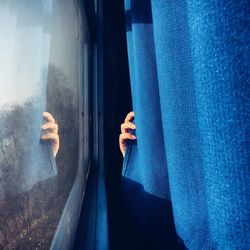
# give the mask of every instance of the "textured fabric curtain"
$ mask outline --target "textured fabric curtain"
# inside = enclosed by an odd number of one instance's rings
[[[128,237],[131,241],[130,249],[141,246],[145,249],[174,249],[180,247],[191,249],[250,249],[250,176],[249,153],[249,42],[248,1],[169,0],[125,0],[128,50],[133,104],[135,115],[137,142],[128,143],[123,166],[123,190],[125,223],[128,228]]]

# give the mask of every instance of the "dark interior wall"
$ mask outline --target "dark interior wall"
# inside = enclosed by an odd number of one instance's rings
[[[98,45],[102,47],[103,61],[97,63],[103,63],[103,81],[104,86],[103,90],[104,106],[104,149],[105,179],[107,194],[109,237],[109,250],[121,250],[121,245],[124,239],[121,212],[121,198],[120,187],[122,163],[123,159],[119,149],[119,142],[120,126],[128,112],[132,110],[129,74],[128,63],[126,41],[124,6],[123,0],[102,0],[102,20],[98,20],[94,13],[94,0],[85,0],[85,5],[87,13],[90,33],[90,37],[92,44],[99,42],[101,32],[103,43]],[[92,180],[94,175],[90,173],[86,192],[82,209],[81,217],[79,221],[78,231],[74,249],[95,249],[95,211],[93,212],[96,206],[94,184],[96,180]],[[99,22],[103,22],[102,27],[98,26]]]
[[[126,41],[124,6],[123,0],[105,0],[103,2],[104,34],[104,66],[104,107],[105,155],[105,161],[106,179],[109,219],[110,249],[119,250],[119,242],[121,242],[122,228],[120,214],[120,182],[122,161],[123,159],[119,149],[119,142],[120,126],[128,112],[132,111],[130,85]]]

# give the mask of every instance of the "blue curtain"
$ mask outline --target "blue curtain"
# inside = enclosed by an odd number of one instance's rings
[[[176,249],[180,247],[191,249],[250,249],[250,175],[249,152],[249,38],[248,1],[168,0],[125,0],[128,51],[133,105],[135,116],[137,142],[128,143],[123,166],[123,187],[124,215],[130,250],[139,246],[145,249]]]

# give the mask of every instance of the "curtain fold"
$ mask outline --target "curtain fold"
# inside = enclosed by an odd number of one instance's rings
[[[201,144],[195,93],[195,83],[193,71],[191,44],[188,24],[187,7],[185,1],[152,1],[153,22],[159,84],[162,115],[162,122],[164,130],[164,139],[166,147],[166,154],[168,161],[169,178],[171,189],[171,197],[174,211],[176,228],[178,233],[184,241],[187,247],[192,249],[209,248],[210,242],[208,231],[208,227],[206,189],[205,184]]]
[[[127,28],[127,38],[133,105],[135,117],[137,142],[128,143],[123,169],[124,210],[137,229],[133,234],[148,236],[153,242],[157,242],[158,249],[164,249],[171,244],[177,248],[176,242],[167,241],[172,224],[164,224],[164,216],[171,215],[171,205],[173,209],[175,227],[178,235],[188,249],[250,249],[250,180],[249,157],[249,140],[247,135],[249,130],[249,67],[248,58],[249,36],[247,12],[248,8],[248,1],[206,1],[156,0],[152,1],[126,0],[125,5]],[[155,199],[160,198],[165,200],[157,208]],[[165,241],[160,237],[155,237],[154,230],[160,235],[165,235]],[[148,194],[152,199],[148,199]]]
[[[130,57],[129,59],[131,74],[131,78],[133,102],[133,107],[136,113],[136,123],[139,127],[137,130],[137,135],[140,139],[137,140],[138,148],[141,152],[135,155],[136,159],[133,159],[134,165],[137,167],[132,169],[131,167],[127,170],[134,181],[138,181],[140,183],[144,183],[145,190],[150,193],[159,197],[166,198],[168,197],[168,183],[165,182],[161,183],[162,177],[167,180],[166,161],[164,150],[163,134],[160,109],[159,96],[159,92],[157,84],[157,75],[155,53],[153,37],[152,17],[150,5],[146,3],[150,1],[141,1],[129,2],[128,0],[126,7],[126,15],[129,23],[127,23],[128,47]],[[135,163],[137,161],[144,161],[143,166]],[[149,154],[149,152],[156,152],[157,158],[153,154]],[[140,168],[147,171],[146,176]],[[143,42],[146,37],[147,42]]]
[[[128,229],[131,237],[131,243],[135,248],[152,249],[160,243],[166,248],[170,244],[175,246],[175,234],[173,224],[168,181],[167,165],[166,161],[160,108],[159,91],[157,81],[157,73],[154,41],[153,37],[152,14],[150,5],[150,1],[125,1],[127,24],[127,35],[132,93],[133,105],[135,113],[136,133],[137,141],[128,146],[123,168],[123,173],[124,201],[126,205],[125,213],[126,223],[129,222]],[[167,230],[169,237],[164,234]]]

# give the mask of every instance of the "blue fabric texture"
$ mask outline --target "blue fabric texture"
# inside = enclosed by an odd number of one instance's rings
[[[135,114],[137,142],[128,143],[123,168],[123,180],[124,210],[131,227],[136,228],[134,235],[141,235],[156,245],[155,249],[175,249],[171,245],[177,248],[174,241],[170,241],[174,236],[174,227],[170,219],[172,206],[175,227],[178,235],[187,249],[250,249],[250,178],[249,145],[249,38],[248,1],[166,0],[125,0],[125,7],[127,27],[127,38],[133,106]]]

